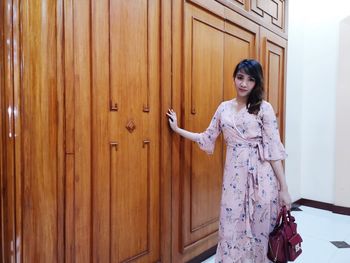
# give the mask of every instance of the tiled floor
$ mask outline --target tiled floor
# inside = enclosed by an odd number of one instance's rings
[[[298,225],[298,229],[303,239],[302,247],[303,251],[302,255],[294,262],[297,263],[350,263],[350,248],[338,248],[330,242],[333,241],[344,241],[350,244],[350,216],[340,215],[327,211],[304,206],[300,206],[301,211],[293,211],[292,215],[296,217],[296,221]],[[206,263],[215,263],[214,256],[204,261]]]

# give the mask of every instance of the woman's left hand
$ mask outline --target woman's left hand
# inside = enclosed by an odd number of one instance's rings
[[[172,130],[175,131],[177,130],[178,126],[177,121],[177,117],[176,113],[173,109],[169,109],[167,113],[166,114],[169,118],[169,124]]]
[[[281,206],[285,205],[289,211],[291,208],[291,198],[289,192],[285,190],[281,190],[279,193],[279,197]]]

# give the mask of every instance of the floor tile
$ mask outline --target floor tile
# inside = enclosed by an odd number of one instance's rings
[[[329,263],[349,263],[350,261],[350,249],[338,249],[332,257]]]
[[[294,263],[350,263],[350,248],[338,248],[329,241],[344,241],[350,244],[350,216],[336,214],[329,211],[303,206],[298,207],[303,211],[292,211],[292,214],[296,219],[298,225],[298,229],[303,239],[302,247],[303,251],[302,255]],[[214,256],[202,262],[205,263],[215,263]]]
[[[214,263],[215,261],[215,256],[213,256],[208,259],[202,262],[203,263]]]
[[[295,262],[296,263],[328,263],[334,255],[338,249],[332,244],[328,241],[318,239],[314,237],[306,235],[303,235],[302,249],[303,251],[302,253]]]

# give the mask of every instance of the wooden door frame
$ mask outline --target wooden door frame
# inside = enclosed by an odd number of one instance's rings
[[[4,262],[4,235],[3,231],[4,219],[4,211],[3,207],[4,199],[4,195],[2,194],[3,184],[3,180],[5,173],[5,164],[4,160],[5,150],[5,145],[4,134],[6,134],[6,128],[4,127],[6,122],[6,115],[4,109],[5,109],[4,102],[4,78],[1,76],[4,76],[4,55],[3,57],[4,47],[4,1],[0,1],[0,77],[0,135],[0,187],[1,191],[0,196],[0,258],[1,262]]]
[[[0,105],[0,184],[1,191],[0,206],[0,243],[1,247],[0,262],[22,262],[25,257],[45,258],[48,254],[43,244],[42,254],[38,242],[34,240],[34,249],[31,248],[32,243],[25,243],[26,240],[30,240],[34,237],[30,234],[34,230],[23,225],[29,220],[43,220],[39,217],[34,218],[33,214],[27,216],[24,210],[33,211],[36,204],[30,204],[24,194],[25,187],[24,182],[29,174],[34,179],[36,171],[26,172],[27,165],[35,161],[36,156],[31,157],[31,152],[23,152],[23,149],[28,149],[26,142],[40,141],[42,139],[31,132],[34,125],[24,117],[32,99],[27,97],[29,88],[33,89],[35,86],[31,85],[31,63],[35,63],[29,57],[35,55],[31,49],[35,44],[37,49],[40,44],[36,43],[32,40],[39,35],[44,37],[53,32],[47,27],[39,27],[30,32],[26,23],[35,8],[46,8],[45,4],[32,8],[29,2],[2,0],[0,4]],[[48,17],[49,25],[56,28],[55,35],[50,35],[50,39],[56,44],[52,47],[53,56],[49,60],[51,65],[55,70],[55,79],[50,82],[52,101],[36,101],[36,105],[42,105],[44,109],[48,106],[55,110],[47,114],[57,122],[53,124],[55,131],[54,143],[58,146],[51,152],[54,152],[56,168],[50,170],[50,175],[57,180],[57,194],[54,198],[57,205],[57,229],[52,232],[48,229],[43,235],[52,233],[57,239],[56,255],[50,255],[55,258],[57,262],[63,262],[63,230],[64,199],[63,190],[64,184],[63,169],[64,165],[63,108],[63,80],[61,55],[63,51],[62,30],[62,0],[58,0],[50,5],[50,11],[56,15]],[[30,128],[30,132],[22,131],[22,124]],[[45,215],[44,209],[37,209],[37,214]],[[29,187],[27,191],[31,194],[37,190]],[[48,86],[44,84],[37,89],[44,89]],[[33,35],[33,39],[26,37],[29,33]],[[24,227],[28,234],[23,237]],[[23,255],[27,251],[32,255]],[[41,72],[34,78],[39,78]]]
[[[18,216],[16,221],[16,181],[15,177],[16,155],[15,132],[15,121],[13,116],[15,104],[15,100],[18,101],[18,94],[15,94],[15,87],[18,92],[18,85],[14,86],[15,74],[19,74],[19,68],[14,66],[14,47],[13,42],[19,40],[18,32],[14,33],[14,30],[19,28],[19,21],[13,19],[13,9],[17,7],[13,1],[0,1],[0,14],[1,18],[0,29],[0,50],[0,77],[0,114],[1,118],[0,123],[0,142],[1,146],[0,151],[0,176],[1,198],[0,202],[1,212],[1,225],[0,229],[1,233],[1,258],[2,262],[6,262],[12,259],[16,261],[17,250],[17,246],[13,244],[13,240],[15,240],[19,230],[15,228],[19,218]],[[18,52],[19,48],[17,45],[16,51]]]
[[[161,1],[161,8],[160,31],[161,38],[160,71],[160,103],[161,107],[159,119],[160,119],[160,144],[160,176],[161,180],[160,183],[161,209],[160,214],[161,220],[160,222],[161,262],[168,263],[172,262],[172,184],[173,170],[172,145],[173,141],[167,118],[165,114],[169,108],[173,108],[173,76],[172,78],[173,63],[172,42],[173,36],[172,5],[173,1]]]

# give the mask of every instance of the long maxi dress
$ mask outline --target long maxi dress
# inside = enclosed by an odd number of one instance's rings
[[[217,136],[222,132],[227,148],[223,179],[220,214],[219,237],[215,263],[237,263],[247,261],[257,263],[270,262],[267,257],[268,235],[273,229],[280,206],[278,197],[279,183],[270,163],[269,160],[282,160],[286,158],[285,150],[281,142],[276,119],[272,106],[268,102],[263,101],[258,114],[250,114],[246,108],[235,113],[232,100],[222,102],[215,113],[207,130],[199,135],[197,142],[200,148],[209,154],[213,153]]]

